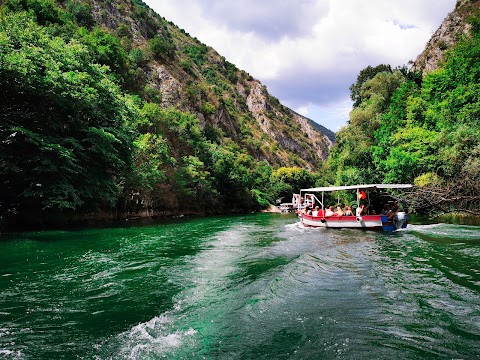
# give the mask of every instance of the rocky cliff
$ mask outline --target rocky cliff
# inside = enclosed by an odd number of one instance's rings
[[[423,75],[440,67],[446,51],[452,47],[457,41],[460,36],[468,35],[470,27],[468,23],[468,18],[471,14],[480,12],[480,0],[458,0],[455,9],[448,15],[428,42],[423,52],[415,59],[412,69],[415,71],[422,71]]]
[[[334,133],[317,125],[310,120],[293,112],[269,94],[265,86],[245,72],[237,68],[214,50],[202,43],[156,13],[141,1],[117,0],[109,1],[99,0],[81,1],[92,9],[94,25],[109,29],[115,34],[132,50],[151,51],[153,46],[158,45],[158,52],[150,57],[146,56],[139,62],[135,82],[141,85],[144,97],[151,101],[156,99],[164,108],[173,107],[196,114],[204,127],[210,126],[223,132],[225,136],[233,140],[259,160],[265,160],[273,166],[299,166],[311,169],[328,157],[329,149],[334,140]]]

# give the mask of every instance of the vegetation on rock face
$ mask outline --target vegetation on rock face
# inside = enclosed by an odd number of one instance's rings
[[[67,221],[73,214],[104,213],[128,214],[170,212],[207,213],[258,209],[291,192],[307,179],[313,183],[317,176],[295,167],[308,165],[292,137],[287,148],[262,130],[250,111],[238,88],[248,96],[251,79],[211,50],[151,13],[142,1],[117,1],[109,5],[110,12],[94,13],[91,1],[7,0],[0,3],[0,176],[2,187],[0,198],[0,221],[8,225],[33,223],[37,225]],[[266,97],[264,117],[274,124],[290,119],[283,118],[281,105],[271,108]],[[304,174],[300,177],[277,177],[281,166],[287,166],[287,172]],[[305,157],[315,162],[320,160],[318,154],[310,152]],[[135,20],[139,28],[136,33],[128,24]],[[281,128],[291,136],[290,124]],[[105,27],[109,23],[116,26],[115,31]],[[266,110],[277,115],[267,117]],[[303,145],[306,138],[298,133]]]
[[[257,81],[206,46],[152,12],[142,1],[118,0],[110,2],[78,0],[6,0],[0,2],[0,179],[2,186],[0,197],[0,225],[19,226],[66,222],[74,215],[99,214],[129,215],[167,213],[214,213],[260,209],[280,198],[289,199],[294,192],[303,187],[382,182],[411,182],[417,185],[414,207],[420,210],[446,212],[460,209],[475,212],[479,210],[480,108],[480,21],[477,16],[470,19],[471,31],[448,50],[443,66],[423,77],[404,68],[394,69],[384,64],[364,69],[350,89],[354,105],[349,124],[338,133],[327,163],[323,163],[333,138],[313,130],[306,119],[284,107]]]
[[[480,91],[480,17],[470,19],[472,26],[469,35],[465,35],[453,48],[448,51],[442,67],[427,74],[421,83],[414,80],[418,77],[398,70],[392,72],[387,68],[364,81],[365,74],[384,67],[369,68],[360,73],[358,83],[351,86],[352,96],[359,101],[351,114],[349,124],[337,134],[337,143],[332,149],[329,164],[336,177],[336,184],[366,183],[415,183],[417,188],[412,205],[420,211],[444,212],[461,210],[478,213],[480,208]]]

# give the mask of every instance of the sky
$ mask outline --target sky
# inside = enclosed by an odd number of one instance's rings
[[[203,0],[143,0],[156,12],[205,44],[212,47],[229,61],[266,85],[270,94],[276,97],[285,105],[335,132],[347,123],[349,114],[352,108],[349,86],[356,81],[359,71],[370,65],[389,64],[393,67],[407,65],[410,60],[415,60],[444,19],[455,7],[456,0]]]

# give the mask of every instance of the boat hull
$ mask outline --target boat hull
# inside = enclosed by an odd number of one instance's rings
[[[304,226],[313,227],[336,228],[349,228],[368,229],[388,231],[394,231],[400,228],[406,228],[408,219],[406,215],[400,217],[400,221],[389,221],[386,215],[370,215],[355,217],[357,216],[333,216],[326,218],[319,216],[315,216],[304,214],[301,215],[301,220]]]

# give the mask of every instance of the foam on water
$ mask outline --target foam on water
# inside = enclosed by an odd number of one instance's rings
[[[188,262],[171,272],[169,281],[181,284],[185,289],[176,297],[172,309],[144,323],[138,324],[128,331],[114,338],[103,344],[101,353],[105,356],[105,349],[111,353],[111,357],[126,357],[132,359],[140,359],[144,357],[161,356],[174,353],[188,342],[190,348],[195,348],[196,337],[199,330],[189,325],[189,323],[200,324],[200,331],[204,334],[208,332],[213,323],[204,321],[204,316],[214,318],[223,312],[222,305],[223,301],[222,294],[226,294],[231,282],[228,276],[236,271],[236,265],[245,254],[241,244],[248,239],[252,226],[245,225],[223,231],[212,237],[208,245],[194,257],[190,258]]]
[[[115,344],[121,344],[120,349],[113,350],[112,357],[120,356],[134,359],[170,355],[180,358],[186,357],[190,353],[197,354],[205,351],[203,339],[214,338],[224,339],[224,346],[228,349],[235,336],[245,346],[253,346],[257,343],[268,343],[272,331],[284,331],[281,326],[286,326],[287,331],[297,332],[306,326],[311,327],[320,308],[329,309],[326,314],[325,325],[327,329],[337,323],[339,318],[332,313],[344,302],[345,309],[353,310],[350,298],[341,300],[336,297],[336,287],[343,274],[352,270],[349,261],[352,255],[338,248],[340,240],[335,232],[326,232],[322,229],[303,228],[295,224],[287,224],[281,240],[261,248],[261,253],[257,254],[241,245],[248,242],[254,228],[247,226],[227,230],[213,237],[210,246],[189,260],[184,269],[171,275],[170,280],[185,283],[185,289],[177,296],[173,309],[145,323],[140,324],[109,342]],[[263,275],[242,286],[231,279],[242,264],[248,265],[272,256],[289,260],[274,266],[275,272],[269,272],[267,266]],[[327,354],[337,354],[349,348],[346,338],[340,343],[328,341],[323,346]],[[353,292],[361,285],[355,285],[356,280],[349,280]],[[245,333],[243,329],[255,329],[255,334]],[[358,241],[354,239],[346,242],[347,246]],[[279,328],[279,317],[286,319]],[[361,306],[363,312],[368,301]],[[178,278],[176,274],[181,274],[182,279]],[[308,314],[299,317],[299,313]],[[317,304],[311,303],[316,298]],[[343,278],[344,285],[348,279]],[[233,286],[236,292],[230,291]],[[331,258],[336,253],[336,259]]]
[[[5,359],[19,360],[24,359],[24,356],[21,351],[13,351],[5,349],[0,349],[0,357],[4,358]]]
[[[438,223],[438,224],[420,225],[413,224],[408,226],[407,230],[415,232],[419,234],[423,234],[427,235],[431,238],[437,237],[442,238],[446,238],[457,239],[463,241],[480,241],[480,229],[478,226],[460,225],[453,226],[448,224],[442,223]]]
[[[139,324],[133,327],[130,331],[119,335],[115,341],[120,342],[121,346],[117,349],[115,349],[106,357],[112,358],[141,359],[145,357],[150,357],[161,356],[169,354],[184,345],[186,338],[193,338],[197,332],[191,328],[184,331],[172,331],[173,322],[173,318],[163,314],[162,316],[156,317],[145,323]],[[105,358],[104,354],[103,356],[97,356],[97,358]]]

